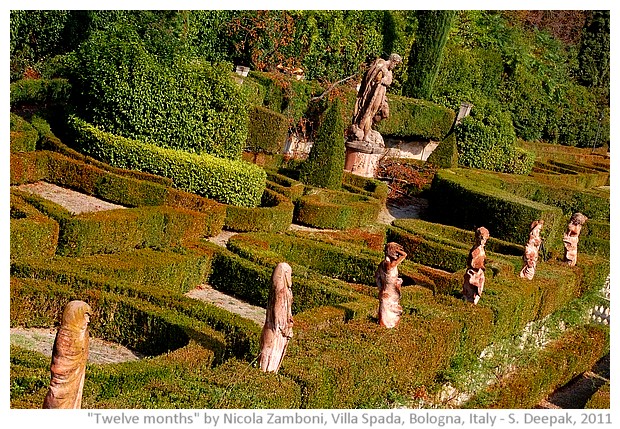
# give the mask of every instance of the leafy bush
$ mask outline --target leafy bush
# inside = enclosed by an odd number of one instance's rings
[[[226,211],[226,217],[224,225],[226,229],[234,231],[247,232],[252,231],[279,232],[287,230],[292,223],[294,206],[290,199],[283,195],[266,188],[261,201],[261,206],[254,208],[239,207],[228,205]]]
[[[39,137],[39,134],[36,129],[31,126],[26,120],[19,116],[12,113],[10,115],[10,152],[23,152],[34,151]]]
[[[255,106],[251,108],[249,118],[249,129],[246,147],[254,152],[262,152],[270,154],[278,154],[282,152],[285,143],[288,135],[289,122],[286,117],[276,112],[261,106]]]
[[[93,157],[117,167],[144,171],[173,179],[175,187],[211,198],[223,203],[249,207],[258,205],[265,187],[266,173],[259,167],[245,162],[217,158],[206,154],[200,155],[161,147],[125,138],[104,132],[76,117],[71,117],[69,124],[75,134],[75,141],[81,151]]]
[[[335,99],[329,106],[323,115],[311,150],[307,160],[305,162],[300,173],[300,180],[306,184],[324,188],[335,189],[340,189],[342,182],[345,160],[344,133],[344,123],[342,115],[342,105],[339,99]]]
[[[79,49],[77,55],[80,61],[75,77],[81,111],[80,115],[105,131],[169,148],[182,149],[189,152],[202,153],[233,159],[239,158],[247,137],[248,114],[246,101],[232,77],[230,64],[213,65],[197,60],[188,61],[180,56],[169,64],[162,64],[155,55],[150,53],[134,27],[119,23],[104,31],[95,32]]]
[[[21,79],[10,84],[10,102],[12,108],[25,104],[41,104],[68,103],[72,88],[71,85],[66,79],[56,78],[58,79]]]
[[[10,260],[22,258],[48,258],[55,253],[58,241],[59,231],[58,223],[47,217],[30,205],[16,194],[12,192],[10,196],[10,207],[11,211],[10,226]]]
[[[377,130],[383,135],[388,135],[400,137],[417,137],[426,138],[439,141],[444,139],[448,134],[453,124],[455,117],[454,111],[434,103],[424,100],[395,96],[389,96],[390,113],[390,117],[382,121],[377,124]]]
[[[338,229],[349,229],[367,225],[375,222],[381,208],[381,201],[371,197],[354,193],[316,188],[308,188],[304,196],[297,201],[294,216],[295,222],[319,228]]]

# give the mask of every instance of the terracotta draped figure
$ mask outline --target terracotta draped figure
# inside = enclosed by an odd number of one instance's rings
[[[587,221],[587,217],[581,213],[578,212],[573,214],[567,226],[566,232],[564,233],[563,240],[565,251],[564,261],[568,263],[569,266],[575,266],[577,259],[577,252],[579,237],[583,225]]]
[[[269,295],[265,321],[262,332],[260,342],[261,353],[260,356],[260,367],[262,371],[269,372],[278,372],[289,342],[293,335],[293,328],[292,305],[293,300],[291,275],[292,270],[289,264],[285,263],[279,263],[275,268],[272,275],[272,287]]]
[[[43,408],[76,409],[81,408],[82,394],[85,377],[85,372],[89,349],[89,340],[88,325],[92,311],[90,306],[83,301],[73,300],[66,305],[63,312],[61,325],[57,332],[53,348],[51,367],[51,380],[49,389],[43,403]]]
[[[357,140],[364,141],[369,141],[369,136],[373,124],[389,117],[389,108],[386,95],[387,88],[392,84],[392,71],[396,66],[402,62],[402,58],[397,54],[391,54],[388,60],[380,58],[375,60],[365,74],[363,78],[358,92],[352,119],[352,125],[350,130]]]
[[[378,316],[380,325],[389,328],[393,328],[398,325],[402,312],[402,308],[400,304],[401,288],[403,280],[398,277],[398,265],[405,259],[407,255],[403,248],[399,243],[391,242],[386,244],[384,251],[385,256],[383,261],[379,265],[375,274],[375,278],[378,289],[379,301],[379,305]]]
[[[467,269],[464,275],[463,292],[463,296],[466,301],[477,304],[481,296],[484,287],[485,279],[485,259],[486,255],[484,247],[490,235],[488,230],[484,227],[476,228],[475,235],[475,243],[471,249],[467,259]]]
[[[532,223],[528,242],[525,247],[523,258],[524,265],[520,273],[520,277],[532,280],[535,273],[538,258],[539,250],[542,240],[540,236],[544,224],[544,220],[537,220]]]

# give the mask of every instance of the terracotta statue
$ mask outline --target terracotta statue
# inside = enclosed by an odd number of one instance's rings
[[[564,234],[563,239],[565,250],[565,254],[564,261],[568,263],[569,266],[575,266],[577,259],[577,252],[579,237],[583,225],[587,221],[587,217],[581,213],[577,212],[572,215],[568,224],[566,232]]]
[[[85,376],[85,372],[89,349],[89,342],[88,323],[90,322],[91,308],[88,304],[82,301],[75,300],[68,303],[64,308],[61,325],[57,333],[53,347],[53,352],[51,366],[51,380],[49,389],[43,403],[43,408],[76,409],[81,408],[82,394]]]
[[[484,287],[485,279],[485,251],[484,246],[490,235],[488,230],[484,227],[476,228],[475,237],[475,244],[471,249],[467,261],[468,268],[465,273],[462,293],[465,300],[472,303],[477,304],[481,296]]]
[[[540,234],[544,224],[544,220],[536,220],[531,225],[528,243],[525,245],[525,249],[523,257],[524,265],[520,273],[520,277],[532,280],[535,273],[538,257],[539,250],[542,240]]]
[[[398,325],[402,312],[402,308],[400,302],[402,279],[398,277],[398,265],[405,259],[407,255],[401,245],[394,242],[386,243],[384,250],[385,258],[379,265],[375,274],[375,278],[378,289],[379,303],[379,307],[378,316],[380,325],[389,328],[393,328]]]
[[[350,133],[354,135],[354,140],[370,142],[370,135],[373,124],[381,120],[389,117],[389,107],[387,101],[386,93],[387,87],[391,85],[392,81],[392,71],[396,66],[402,62],[402,58],[397,54],[392,54],[387,61],[380,58],[376,59],[365,74],[363,78],[357,95]]]
[[[285,263],[279,263],[275,268],[272,275],[272,287],[269,295],[265,322],[260,341],[261,352],[260,357],[260,367],[262,371],[269,372],[277,372],[279,369],[290,339],[293,335],[292,303],[293,299],[291,274],[292,270],[289,264]]]

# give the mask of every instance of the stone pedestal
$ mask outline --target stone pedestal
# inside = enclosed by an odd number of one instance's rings
[[[371,178],[375,177],[375,171],[379,161],[385,153],[385,147],[362,141],[349,141],[345,143],[346,150],[345,167],[344,166],[345,171],[364,177]]]

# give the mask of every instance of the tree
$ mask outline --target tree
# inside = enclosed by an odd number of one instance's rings
[[[317,131],[316,137],[307,161],[303,165],[301,173],[301,180],[305,183],[315,186],[332,189],[340,189],[342,182],[345,160],[344,132],[345,128],[342,113],[342,103],[339,98],[335,98],[324,113]]]
[[[403,89],[403,95],[415,98],[429,99],[432,93],[434,82],[440,67],[443,55],[443,51],[452,22],[456,11],[430,10],[420,12],[417,34],[410,53],[407,68],[408,79]]]

